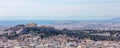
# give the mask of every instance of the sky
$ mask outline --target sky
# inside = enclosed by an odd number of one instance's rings
[[[120,16],[120,0],[0,0],[0,20],[103,20],[108,19],[115,18]]]

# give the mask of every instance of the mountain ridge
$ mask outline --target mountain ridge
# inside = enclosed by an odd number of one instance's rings
[[[104,22],[120,22],[120,16],[115,18],[109,19],[104,20]]]

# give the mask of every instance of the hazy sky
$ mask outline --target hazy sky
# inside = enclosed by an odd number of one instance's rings
[[[120,16],[120,0],[0,0],[0,20],[100,20],[112,18]]]

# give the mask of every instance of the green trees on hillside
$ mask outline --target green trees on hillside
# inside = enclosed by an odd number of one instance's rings
[[[118,38],[112,36],[113,34],[118,33],[120,34],[120,31],[104,30],[69,30],[67,29],[59,30],[52,28],[43,28],[35,27],[33,28],[24,28],[21,35],[25,34],[29,34],[30,33],[34,35],[38,35],[42,38],[44,38],[52,36],[61,35],[66,35],[72,37],[78,37],[80,39],[85,39],[90,38],[88,39],[97,40],[95,41],[100,40],[120,40],[120,37],[116,37]],[[17,35],[15,31],[14,33],[10,35],[6,34],[4,34],[5,37],[9,39],[13,39],[16,38],[20,36],[18,33]],[[106,32],[111,34],[111,36],[104,36],[94,35],[90,35],[93,34],[106,33]]]

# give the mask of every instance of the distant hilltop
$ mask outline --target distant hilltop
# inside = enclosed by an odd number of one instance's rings
[[[120,17],[115,17],[117,18],[108,19],[103,22],[120,22]]]
[[[28,24],[23,25],[25,24],[21,24],[14,26],[17,27],[43,27],[50,28],[54,28],[51,26],[43,25],[39,25],[36,23],[26,23]]]
[[[28,23],[24,26],[29,27],[37,27],[37,24],[35,23]]]
[[[30,37],[36,36],[34,37],[39,36],[41,38],[46,38],[51,36],[64,35],[72,37],[81,39],[85,39],[89,38],[93,40],[117,40],[115,39],[120,40],[120,31],[119,30],[113,31],[115,30],[102,30],[98,29],[100,30],[96,29],[97,30],[93,29],[83,29],[81,31],[81,27],[80,29],[76,28],[79,27],[78,24],[74,24],[70,25],[66,24],[68,25],[65,25],[65,28],[63,25],[59,28],[57,30],[55,27],[59,27],[54,25],[54,27],[51,26],[44,26],[46,25],[39,26],[35,23],[28,23],[24,25],[17,25],[8,29],[4,31],[1,31],[0,37],[8,39],[15,40],[17,39],[19,41],[24,41],[25,38],[29,36]],[[87,25],[90,25],[90,23],[87,23]],[[78,29],[76,30],[71,30],[73,29]],[[86,23],[83,23],[84,26]],[[63,28],[63,29],[60,30],[60,28]],[[92,25],[95,24],[94,22]],[[77,26],[72,26],[75,25]],[[82,24],[81,22],[80,24]],[[89,27],[91,28],[91,26]]]

